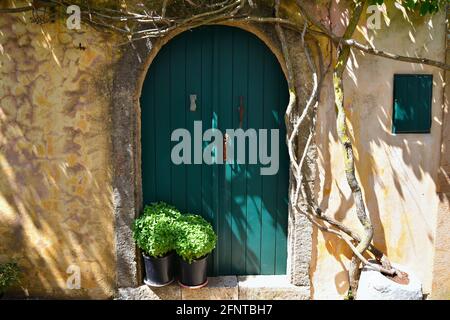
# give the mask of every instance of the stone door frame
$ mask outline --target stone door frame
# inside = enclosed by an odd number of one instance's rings
[[[132,235],[132,222],[143,208],[142,197],[141,168],[141,149],[140,130],[141,126],[140,109],[140,97],[143,84],[148,70],[153,60],[163,45],[178,34],[186,30],[181,28],[164,37],[150,41],[149,39],[134,42],[123,49],[117,62],[114,67],[114,75],[111,99],[112,153],[113,181],[113,205],[115,221],[116,282],[118,288],[134,288],[140,286],[141,276],[140,253],[136,247]],[[310,288],[309,266],[311,258],[312,244],[311,235],[313,230],[310,223],[303,215],[295,217],[289,207],[288,234],[288,250],[287,273],[290,283],[295,285]],[[273,26],[264,26],[245,23],[226,24],[241,28],[254,34],[264,42],[275,55],[286,74],[284,59]],[[294,71],[299,74],[296,85],[300,88],[306,88],[310,87],[311,74],[302,49],[297,45],[300,41],[295,33],[287,32],[288,43],[292,43],[291,55],[293,59]],[[306,181],[314,181],[315,161],[312,161],[305,170],[305,175],[309,177]],[[308,98],[306,89],[297,91],[301,93],[299,99],[305,105]],[[310,159],[315,159],[315,147],[313,144],[308,151]],[[312,116],[310,116],[308,125],[312,124]],[[292,190],[292,183],[290,182],[289,195]],[[312,184],[308,184],[310,189],[314,188]]]

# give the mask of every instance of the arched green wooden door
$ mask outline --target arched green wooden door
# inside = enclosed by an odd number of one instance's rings
[[[163,47],[152,64],[145,80],[141,97],[142,153],[142,175],[144,204],[159,201],[171,203],[183,211],[200,214],[212,223],[218,235],[218,245],[209,261],[210,275],[286,274],[287,253],[288,185],[288,157],[285,139],[284,113],[288,102],[288,92],[286,80],[276,58],[263,42],[251,34],[240,29],[222,26],[210,26],[187,31],[176,37]],[[194,141],[194,121],[202,121],[203,129],[218,128],[223,132],[227,129],[279,129],[279,169],[276,175],[260,175],[261,163],[255,164],[173,164],[171,160],[171,150],[177,143],[171,141],[171,133],[178,128],[187,128],[191,133]],[[197,94],[196,111],[190,111],[190,94]],[[241,96],[245,112],[240,113]]]

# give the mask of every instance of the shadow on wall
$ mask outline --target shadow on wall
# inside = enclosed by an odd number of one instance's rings
[[[64,33],[65,28],[57,23],[41,27],[31,23],[24,23],[29,17],[25,14],[12,16],[2,15],[0,21],[1,48],[0,55],[1,67],[0,124],[0,262],[15,260],[24,272],[21,287],[12,292],[13,295],[40,297],[81,297],[102,298],[111,297],[114,291],[115,279],[115,267],[111,185],[107,115],[108,110],[107,91],[98,96],[99,85],[92,80],[101,75],[107,82],[109,72],[103,72],[111,59],[110,52],[104,44],[106,39],[94,32]],[[76,288],[77,282],[73,272],[80,268],[81,288]],[[88,47],[82,52],[74,48],[80,41]]]
[[[444,115],[442,137],[443,142],[442,145],[441,164],[438,175],[439,183],[439,195],[440,201],[436,234],[436,247],[433,274],[433,278],[432,299],[442,299],[446,300],[450,299],[450,274],[448,271],[448,263],[450,255],[450,236],[448,230],[450,230],[450,221],[449,217],[450,207],[450,158],[449,154],[450,148],[450,124],[449,109],[450,87],[446,85],[445,103],[446,109]],[[446,83],[450,83],[450,72],[446,73]],[[450,53],[447,53],[447,61],[449,61]]]
[[[366,206],[375,229],[373,243],[395,262],[411,265],[420,275],[425,284],[425,288],[429,291],[434,245],[435,214],[437,210],[436,189],[436,176],[439,164],[441,123],[440,118],[440,86],[442,82],[441,74],[434,69],[427,67],[386,60],[353,52],[349,62],[346,78],[346,98],[345,105],[349,119],[349,129],[355,151],[355,163],[359,181],[363,189]],[[342,159],[342,150],[339,145],[336,130],[334,107],[334,97],[331,78],[328,74],[322,93],[319,111],[319,121],[318,142],[322,192],[320,205],[324,212],[361,230],[354,213],[354,203],[345,177]],[[394,73],[434,73],[432,127],[430,134],[392,134],[393,77]],[[395,19],[391,16],[390,34],[398,34],[396,47],[384,35],[387,29],[372,32],[381,36],[374,43],[381,48],[409,48],[402,54],[430,56],[434,49],[439,53],[441,42],[436,42],[433,23],[424,24],[423,18],[413,18],[405,25],[401,18]],[[336,270],[327,260],[324,252],[333,257],[335,262],[343,271],[335,274],[335,288],[338,295],[345,295],[348,290],[347,266],[352,254],[343,241],[338,240],[332,235],[320,233],[314,230],[313,258],[311,268],[313,273],[320,269],[318,277],[323,277],[324,270]],[[415,37],[416,42],[424,45],[419,49],[412,47],[410,37]],[[413,28],[413,22],[428,26],[419,32]],[[341,15],[339,9],[332,7],[332,16],[337,20]],[[321,288],[323,295],[333,294],[330,290]],[[359,34],[357,38],[372,38]],[[339,23],[334,22],[334,27],[339,28]]]

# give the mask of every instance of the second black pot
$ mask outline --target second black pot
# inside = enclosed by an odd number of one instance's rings
[[[181,285],[188,287],[201,287],[207,284],[207,264],[208,254],[205,257],[195,260],[191,263],[186,262],[179,256],[179,281]]]
[[[163,257],[159,258],[151,257],[143,255],[145,267],[146,277],[144,281],[146,285],[152,286],[156,286],[158,287],[167,285],[173,282],[174,278],[174,264],[175,254],[172,252],[167,255]]]

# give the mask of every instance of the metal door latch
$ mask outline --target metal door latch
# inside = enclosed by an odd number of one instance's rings
[[[196,104],[197,95],[195,94],[191,94],[190,97],[190,111],[194,112],[194,110],[195,112],[197,107]]]

